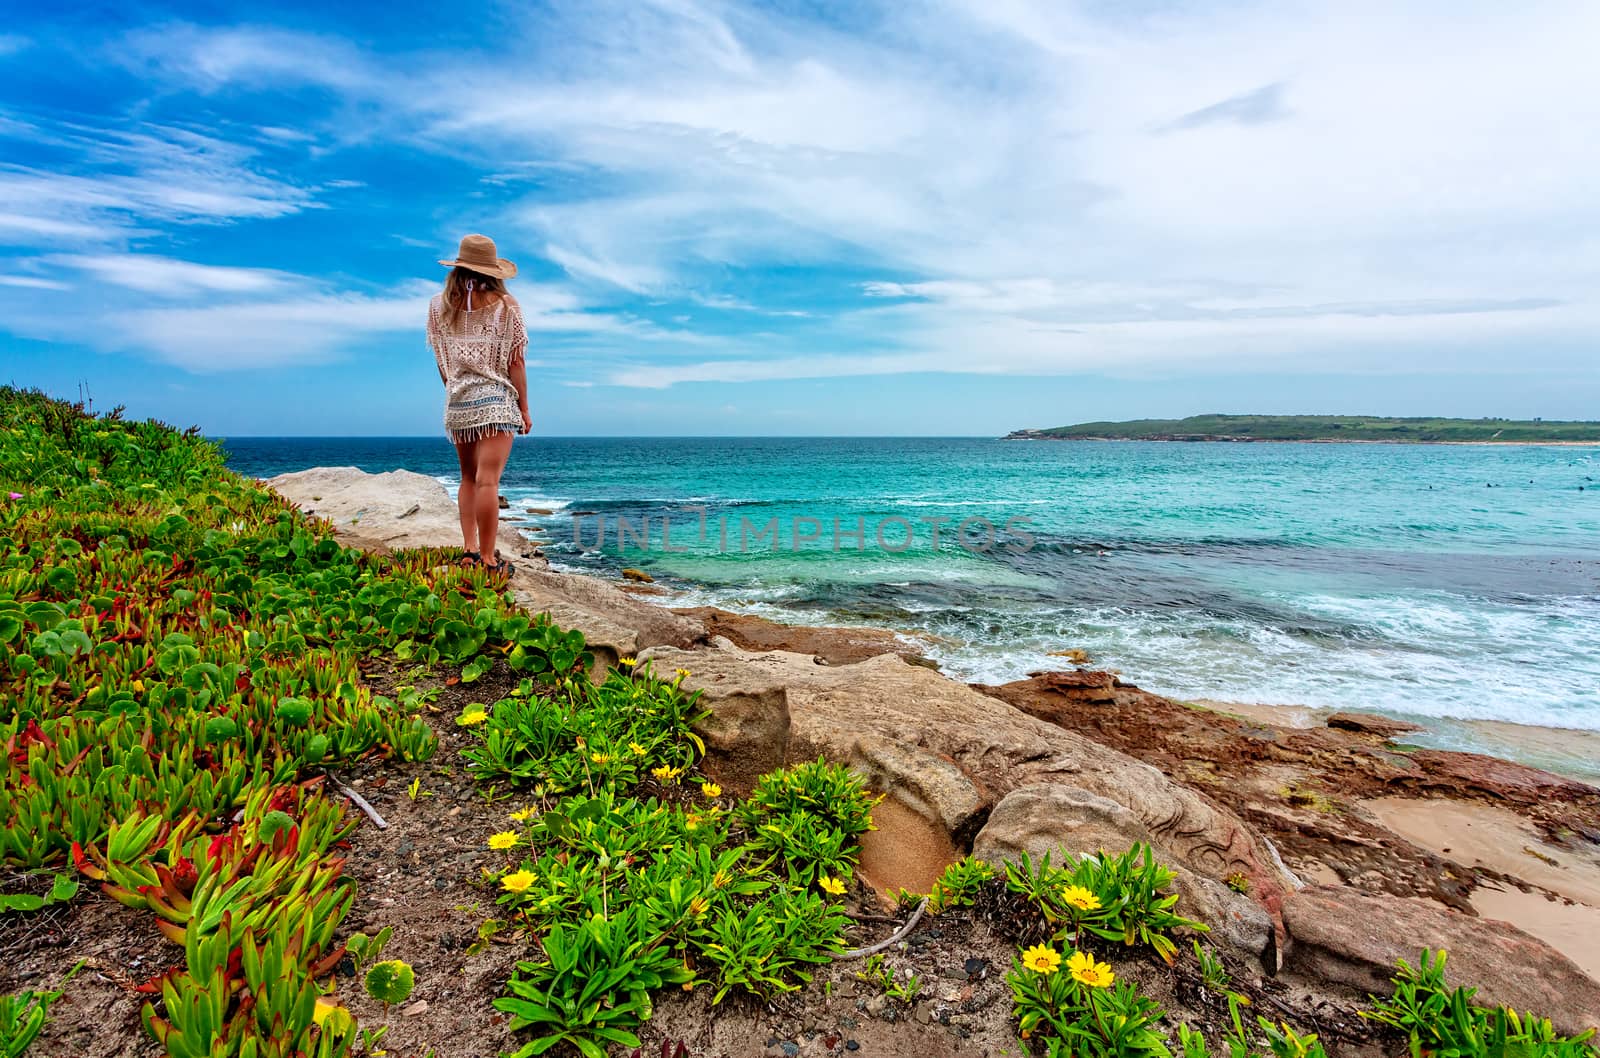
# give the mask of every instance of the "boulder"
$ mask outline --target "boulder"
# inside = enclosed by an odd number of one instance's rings
[[[1049,670],[1028,673],[1029,677],[1034,680],[1044,689],[1061,695],[1073,702],[1089,704],[1109,703],[1115,701],[1116,678],[1114,672],[1080,669],[1063,671]]]
[[[707,716],[696,724],[695,730],[705,743],[704,769],[724,786],[741,795],[748,793],[761,775],[788,764],[787,751],[790,737],[791,719],[786,688],[780,682],[743,681],[737,685],[717,687],[716,693],[703,693],[700,704],[709,708]],[[727,680],[725,676],[703,674],[697,679],[692,672],[683,685],[691,689],[704,689]],[[640,656],[650,659],[651,651]]]
[[[848,664],[881,654],[897,653],[920,662],[925,661],[915,647],[889,631],[873,628],[808,626],[783,624],[755,615],[736,613],[714,607],[676,608],[674,612],[703,623],[710,634],[723,636],[741,649],[754,652],[779,650],[812,655],[826,664]]]
[[[1325,721],[1327,727],[1374,735],[1386,740],[1408,733],[1427,730],[1420,725],[1397,719],[1374,714],[1347,712],[1335,712],[1327,717]]]
[[[1415,966],[1424,948],[1449,951],[1447,979],[1451,985],[1475,986],[1479,1003],[1502,1004],[1550,1018],[1560,1032],[1572,1034],[1600,1025],[1600,985],[1554,949],[1507,923],[1470,916],[1427,899],[1372,895],[1346,886],[1312,886],[1290,894],[1283,902],[1283,922],[1291,938],[1285,960],[1286,969],[1347,986],[1361,993],[1388,995],[1399,958]]]
[[[642,583],[652,583],[655,578],[641,570],[634,568],[624,568],[620,573],[625,580]]]
[[[500,495],[497,497],[498,501],[498,509],[503,510],[508,510],[512,507],[509,501],[504,495]]]
[[[340,540],[355,547],[397,550],[424,547],[461,547],[462,541],[457,499],[436,479],[403,469],[373,475],[354,467],[320,467],[269,478],[265,484],[308,513],[331,521]],[[531,552],[531,544],[511,527],[502,522],[496,546],[506,555],[523,556]]]
[[[1047,852],[1057,865],[1103,850],[1114,854],[1123,852],[1136,842],[1150,842],[1153,836],[1133,812],[1121,804],[1071,784],[1037,783],[1012,790],[996,805],[973,844],[973,855],[993,863],[1016,860],[1025,852],[1036,864]]]
[[[881,791],[936,829],[956,848],[964,848],[978,834],[986,816],[989,802],[982,791],[953,761],[899,741],[865,735],[857,739],[849,764],[866,778],[870,789]]]
[[[518,604],[530,610],[548,613],[559,627],[581,630],[596,659],[595,676],[601,676],[622,657],[633,656],[646,647],[665,644],[683,647],[705,640],[705,629],[696,622],[634,598],[613,583],[586,576],[532,569],[519,571],[512,582]]]
[[[1177,864],[1175,886],[1180,896],[1177,913],[1202,922],[1210,928],[1206,938],[1212,943],[1247,957],[1257,959],[1268,973],[1275,973],[1281,968],[1281,950],[1273,920],[1261,904],[1216,879],[1195,873]]]
[[[884,743],[952,763],[988,805],[1023,787],[1052,783],[1075,787],[1127,809],[1165,861],[1218,881],[1239,873],[1250,882],[1250,894],[1272,913],[1293,883],[1246,824],[1199,793],[1171,781],[1157,769],[1075,733],[1030,716],[1004,702],[893,655],[879,655],[851,664],[817,665],[811,655],[783,651],[747,652],[719,638],[711,649],[692,651],[659,646],[640,652],[661,670],[690,669],[684,686],[702,692],[702,701],[717,714],[725,701],[742,711],[746,701],[782,689],[790,723],[781,758],[788,763],[822,756],[844,763],[864,759]],[[956,803],[967,794],[951,790],[938,796]]]

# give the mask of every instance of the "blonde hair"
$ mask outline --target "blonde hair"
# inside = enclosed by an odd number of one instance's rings
[[[455,266],[448,274],[445,281],[443,296],[443,321],[452,330],[458,327],[461,314],[466,308],[469,290],[472,294],[497,293],[503,297],[506,292],[504,282],[499,278],[474,271],[462,266]]]

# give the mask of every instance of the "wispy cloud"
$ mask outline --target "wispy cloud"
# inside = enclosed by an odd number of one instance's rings
[[[137,124],[127,127],[57,122],[48,124],[20,124],[3,131],[11,137],[73,154],[71,167],[0,163],[0,197],[9,207],[0,218],[0,237],[14,245],[26,244],[14,234],[64,237],[77,242],[110,242],[146,231],[154,224],[225,223],[243,219],[271,219],[300,211],[312,205],[310,193],[288,182],[252,168],[252,149],[196,130],[172,126]]]
[[[22,275],[0,274],[0,285],[14,288],[38,290],[66,290],[71,289],[71,285],[61,281],[33,276]]]
[[[201,264],[154,255],[125,253],[121,254],[70,254],[50,255],[40,259],[46,265],[79,271],[124,288],[174,298],[191,299],[203,293],[253,294],[274,291],[304,281],[297,277],[273,270]]]
[[[1163,131],[1181,131],[1222,123],[1232,123],[1249,126],[1284,120],[1292,116],[1283,101],[1285,85],[1281,82],[1275,82],[1190,112],[1163,126]]]
[[[1558,353],[1600,317],[1600,201],[1591,193],[1600,140],[1572,131],[1600,125],[1600,83],[1587,42],[1600,35],[1600,6],[1553,1],[1461,11],[1442,0],[1398,7],[1373,0],[1244,8],[967,0],[825,20],[784,9],[699,0],[604,1],[502,9],[480,49],[454,53],[262,26],[211,27],[179,22],[139,30],[110,49],[168,93],[223,110],[241,100],[292,105],[296,121],[249,112],[250,147],[170,124],[61,133],[80,163],[60,170],[0,168],[0,240],[91,239],[98,225],[120,233],[303,214],[349,178],[290,180],[266,167],[255,150],[387,149],[460,167],[465,195],[418,209],[420,226],[493,228],[508,256],[534,257],[555,280],[531,322],[595,339],[594,378],[629,387],[919,371],[1053,373],[1134,369],[1292,371],[1366,365],[1437,373],[1516,344],[1526,371],[1564,364]],[[303,320],[273,333],[327,356],[336,348],[312,333],[345,306],[366,326],[325,329],[351,342],[400,320],[399,294],[341,294],[319,281],[302,300],[268,290],[229,311],[228,324],[271,331],[266,305]],[[152,308],[137,344],[189,364],[184,324],[214,335],[223,316],[173,306]],[[709,337],[644,323],[649,314],[722,328]],[[771,282],[795,284],[796,296],[770,299]]]

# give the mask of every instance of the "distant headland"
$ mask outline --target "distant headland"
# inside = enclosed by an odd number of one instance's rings
[[[1041,429],[1021,429],[1006,435],[1005,440],[1135,440],[1203,442],[1356,442],[1505,444],[1600,444],[1600,422],[1582,421],[1434,418],[1405,418],[1366,416],[1291,416],[1207,414],[1178,419],[1147,419],[1116,422],[1103,421]]]

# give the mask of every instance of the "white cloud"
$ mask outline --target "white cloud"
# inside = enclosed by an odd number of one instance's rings
[[[480,54],[376,56],[333,41],[269,30],[173,28],[141,38],[134,50],[152,74],[210,92],[227,85],[316,84],[372,112],[381,134],[457,157],[466,149],[484,172],[560,174],[503,208],[514,238],[542,248],[582,289],[734,307],[748,302],[716,288],[718,278],[745,268],[847,266],[862,297],[805,339],[864,355],[802,356],[781,339],[763,357],[728,341],[722,359],[633,365],[610,372],[613,383],[642,386],[899,371],[1466,370],[1515,348],[1524,371],[1558,370],[1600,317],[1600,201],[1591,187],[1600,159],[1600,73],[1589,44],[1600,35],[1600,7],[1575,0],[1468,6],[1442,2],[1128,7],[1038,0],[967,0],[879,10],[854,33],[749,6],[669,0],[584,4],[512,14],[499,44]]]
[[[243,219],[272,219],[310,208],[312,194],[283,180],[255,171],[251,148],[191,129],[157,124],[114,125],[59,122],[40,124],[14,122],[0,129],[0,135],[73,156],[73,163],[49,168],[0,162],[0,199],[7,209],[0,216],[0,244],[44,247],[52,240],[77,244],[112,243],[152,231],[152,225],[230,222]]]
[[[64,290],[71,289],[70,285],[59,281],[33,276],[0,274],[0,286],[4,286],[23,289],[46,290]]]
[[[330,359],[359,338],[405,332],[420,335],[429,295],[413,288],[379,296],[324,294],[298,296],[287,299],[184,307],[139,309],[120,313],[113,322],[116,343],[154,352],[160,358],[200,374],[253,368],[276,367]]]
[[[299,278],[274,270],[208,265],[153,255],[127,253],[123,254],[71,254],[49,255],[42,259],[46,264],[88,273],[101,280],[128,289],[174,298],[191,299],[206,293],[251,294],[278,290],[297,282]]]

